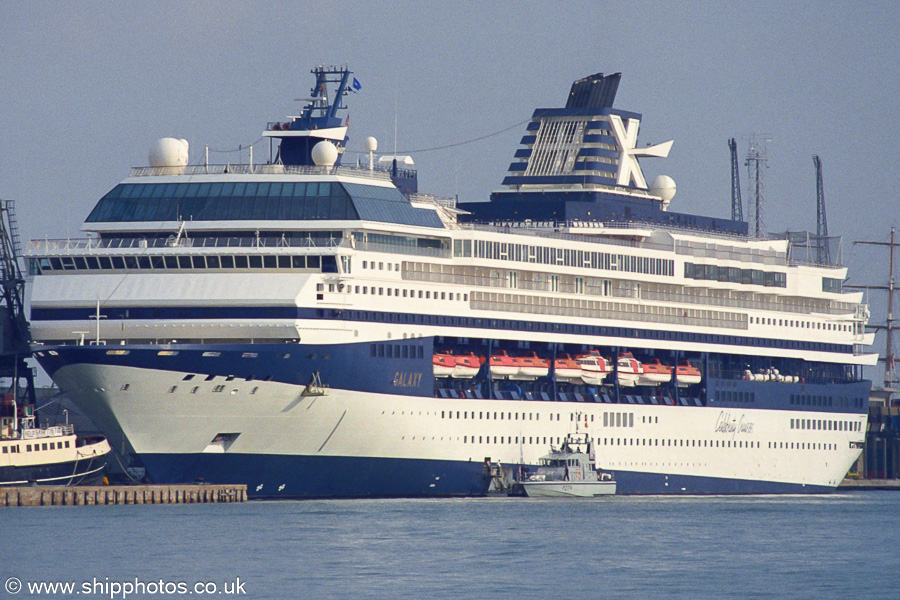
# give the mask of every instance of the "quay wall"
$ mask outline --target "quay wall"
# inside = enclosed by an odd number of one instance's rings
[[[246,485],[203,485],[149,485],[61,487],[49,486],[14,487],[0,487],[0,507],[15,506],[81,506],[104,505],[221,503],[247,502]]]

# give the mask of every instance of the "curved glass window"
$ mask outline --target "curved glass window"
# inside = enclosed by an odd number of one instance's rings
[[[195,183],[167,183],[119,184],[99,201],[87,218],[87,222],[207,221],[258,220],[361,220],[442,228],[443,224],[434,210],[415,208],[396,188],[352,183],[324,182],[229,182]]]
[[[128,222],[189,220],[198,221],[221,220],[339,220],[359,218],[347,193],[341,185],[328,182],[230,182],[226,183],[198,183],[120,184],[103,197],[88,217],[87,222]]]

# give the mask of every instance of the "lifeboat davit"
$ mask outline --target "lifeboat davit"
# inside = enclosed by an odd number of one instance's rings
[[[542,377],[548,376],[550,363],[548,359],[543,359],[533,352],[531,356],[523,357],[519,357],[515,359],[519,368],[517,375],[513,376],[514,379],[533,380]]]
[[[626,352],[619,355],[617,366],[618,382],[620,386],[627,387],[634,387],[637,383],[643,373],[642,364],[636,360],[630,352]]]
[[[454,378],[466,379],[474,377],[477,375],[484,361],[483,357],[477,356],[471,352],[466,355],[458,355],[454,357],[455,361],[455,367],[451,375]]]
[[[672,367],[661,363],[659,359],[652,359],[641,364],[643,372],[638,381],[638,385],[645,385],[654,386],[670,382],[672,378]]]
[[[611,371],[611,363],[596,350],[592,350],[587,354],[583,355],[579,355],[576,359],[581,368],[581,377],[584,383],[588,385],[600,385]]]
[[[557,358],[554,362],[554,369],[556,380],[560,382],[572,382],[580,384],[582,376],[582,368],[577,359],[572,358],[569,354],[565,354],[565,358]]]
[[[700,383],[702,377],[700,370],[689,363],[684,361],[676,367],[676,379],[678,387],[686,387]]]
[[[454,372],[456,365],[456,357],[449,353],[435,353],[433,356],[433,369],[434,377],[442,378],[451,376]]]
[[[508,356],[505,350],[497,354],[491,355],[489,361],[489,367],[492,378],[502,379],[517,376],[519,369],[518,361],[512,357]]]

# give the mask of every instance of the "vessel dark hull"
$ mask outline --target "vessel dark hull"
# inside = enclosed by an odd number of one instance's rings
[[[436,461],[406,459],[261,455],[167,455],[157,454],[140,457],[157,484],[210,483],[247,483],[250,498],[357,498],[477,496],[487,494],[490,480],[483,475],[483,465],[473,462]],[[616,471],[617,495],[735,495],[758,494],[817,494],[834,492],[834,487],[792,483],[621,471]],[[517,465],[504,465],[516,471]]]
[[[158,454],[140,456],[149,476],[158,484],[213,483],[246,483],[249,497],[310,498],[361,498],[477,496],[486,494],[490,482],[481,463],[414,459],[265,455],[201,454],[188,455]]]
[[[51,463],[21,467],[14,466],[0,467],[0,485],[57,485],[61,486],[82,485],[88,485],[99,483],[105,474],[106,456],[93,456],[85,459],[56,463]]]
[[[145,468],[148,481],[159,484],[204,483],[247,484],[249,497],[317,498],[322,497],[442,497],[484,495],[490,482],[483,474],[485,457],[508,468],[519,463],[535,465],[549,444],[570,432],[577,413],[596,438],[600,467],[616,475],[619,494],[740,494],[819,493],[833,491],[859,453],[858,438],[865,425],[864,401],[870,383],[770,382],[708,378],[706,397],[680,389],[676,398],[630,388],[616,392],[613,386],[576,392],[539,392],[523,381],[492,392],[474,379],[463,388],[437,387],[431,372],[431,338],[372,344],[324,345],[181,345],[174,361],[155,346],[58,346],[37,352],[40,362],[80,408]],[[321,391],[309,383],[314,372],[326,386]],[[348,364],[372,367],[348,369]]]

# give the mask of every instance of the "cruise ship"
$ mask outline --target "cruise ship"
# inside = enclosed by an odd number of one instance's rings
[[[675,182],[662,174],[647,184],[640,162],[667,157],[673,143],[637,144],[641,114],[612,107],[622,74],[594,74],[574,82],[564,107],[535,109],[500,187],[487,201],[463,203],[419,193],[414,162],[406,156],[376,156],[377,141],[367,137],[355,165],[343,159],[349,143],[346,102],[361,86],[346,67],[316,67],[314,85],[299,114],[264,126],[270,154],[265,161],[225,164],[189,160],[187,141],[164,137],[150,150],[150,166],[136,168],[97,202],[83,224],[84,240],[31,240],[26,253],[33,282],[31,316],[36,358],[61,389],[102,429],[116,450],[155,483],[246,483],[252,498],[473,496],[485,492],[491,470],[533,468],[547,449],[579,430],[593,438],[597,467],[614,474],[620,494],[714,494],[819,493],[833,490],[861,452],[866,427],[868,391],[862,368],[875,362],[862,294],[842,291],[845,267],[804,260],[788,239],[750,238],[745,222],[670,211]]]

